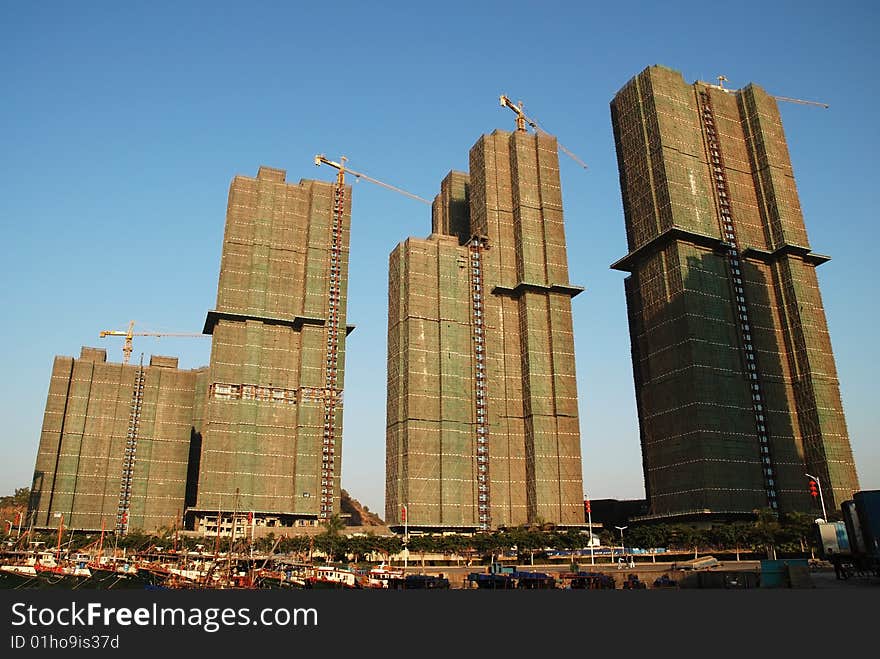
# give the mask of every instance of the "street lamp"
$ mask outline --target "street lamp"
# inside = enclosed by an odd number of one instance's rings
[[[805,473],[806,476],[812,479],[816,482],[818,490],[822,511],[823,521],[827,521],[824,499],[822,492],[821,483],[819,478],[810,474]]]
[[[587,516],[588,527],[589,531],[589,538],[591,562],[591,565],[595,565],[593,538],[591,515],[591,503],[589,497],[585,492],[584,499]]]
[[[625,552],[624,540],[623,531],[629,526],[622,526],[624,527],[616,526],[614,527],[620,531],[621,539],[621,555],[622,557]]]
[[[402,518],[403,516],[405,534],[404,537],[404,573],[405,575],[408,565],[408,516],[407,505],[403,503],[402,508]]]

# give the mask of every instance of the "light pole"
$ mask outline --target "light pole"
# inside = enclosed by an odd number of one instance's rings
[[[591,561],[591,565],[595,565],[594,554],[593,538],[591,516],[591,503],[589,498],[587,494],[584,494],[584,498],[585,506],[587,514],[587,519],[589,531],[589,538]]]
[[[823,521],[827,521],[824,499],[822,491],[820,479],[816,476],[810,475],[812,474],[805,473],[806,476],[812,479],[816,482],[818,490],[822,511]]]
[[[622,526],[624,527],[616,526],[614,527],[620,531],[621,539],[621,557],[622,557],[625,551],[624,540],[623,531],[629,526]]]
[[[402,510],[404,525],[405,534],[404,539],[404,572],[405,574],[408,566],[408,523],[407,504],[402,504]]]

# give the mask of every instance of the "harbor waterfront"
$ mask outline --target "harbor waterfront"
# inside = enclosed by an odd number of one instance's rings
[[[124,555],[102,555],[86,551],[67,553],[47,549],[15,550],[0,553],[0,589],[120,590],[125,589],[397,589],[491,589],[638,590],[661,589],[849,588],[880,585],[880,572],[875,567],[844,563],[839,577],[830,561],[807,558],[720,560],[712,555],[695,556],[691,554],[658,555],[632,554],[614,559],[607,552],[591,564],[589,555],[565,562],[522,565],[513,562],[481,564],[407,565],[380,563],[335,563],[305,562],[294,556],[259,554],[243,555],[186,551],[163,551],[156,549]]]

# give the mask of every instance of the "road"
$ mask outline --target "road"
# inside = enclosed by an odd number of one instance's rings
[[[651,589],[655,580],[664,574],[674,581],[678,581],[693,571],[676,569],[675,564],[670,562],[644,563],[640,562],[633,568],[625,567],[619,570],[617,565],[607,563],[592,565],[588,561],[579,563],[579,570],[598,572],[614,576],[618,590],[628,574],[636,574],[641,582]],[[829,565],[811,569],[810,574],[813,587],[819,589],[829,589],[880,588],[880,576],[852,576],[846,580],[838,580]],[[410,565],[407,573],[420,573],[444,576],[449,579],[452,588],[468,588],[467,574],[474,572],[487,572],[486,565],[466,566],[430,566]],[[710,571],[736,571],[760,573],[761,565],[759,560],[747,560],[745,561],[723,561]],[[516,568],[523,571],[544,572],[555,576],[562,572],[568,572],[570,566],[550,565],[521,565]]]

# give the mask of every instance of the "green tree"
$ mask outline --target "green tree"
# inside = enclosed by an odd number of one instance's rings
[[[379,536],[374,541],[374,551],[380,553],[384,558],[384,562],[390,562],[391,555],[400,553],[403,548],[403,540],[397,536]]]
[[[15,488],[13,495],[8,495],[0,497],[0,508],[27,506],[29,502],[30,489],[26,487],[22,488]]]
[[[651,550],[666,546],[669,533],[668,526],[659,524],[635,526],[629,533],[630,542],[635,546]],[[656,554],[652,551],[652,561],[656,561]]]
[[[410,536],[408,542],[408,549],[412,552],[417,552],[420,556],[422,567],[425,565],[425,557],[426,553],[432,553],[438,551],[438,544],[436,539],[433,535],[427,534],[419,534],[421,535]]]
[[[255,539],[254,545],[256,550],[260,552],[269,552],[275,544],[275,536],[274,532],[271,532],[266,535]]]
[[[361,558],[371,551],[374,544],[373,540],[370,537],[362,535],[356,535],[349,538],[347,544],[347,552],[352,558],[352,562],[356,563],[360,562]]]
[[[783,540],[786,544],[790,544],[792,550],[796,549],[804,554],[809,548],[812,557],[815,557],[815,549],[814,545],[815,539],[815,517],[809,514],[796,511],[792,511],[783,515],[781,520]]]
[[[347,538],[338,534],[331,534],[326,532],[314,536],[313,547],[326,555],[328,561],[337,561],[344,560],[347,547]]]
[[[571,550],[582,548],[587,542],[587,538],[579,529],[568,529],[565,531],[557,534],[557,538],[556,543],[560,549]]]
[[[470,545],[472,552],[485,558],[493,554],[497,547],[497,541],[493,534],[486,532],[478,532],[473,535],[470,540]]]
[[[449,534],[449,535],[444,534],[436,537],[435,542],[437,550],[443,555],[445,559],[449,560],[452,555],[458,553],[461,544],[458,536]]]
[[[711,529],[709,534],[712,544],[719,548],[728,550],[733,549],[736,554],[736,560],[739,561],[742,547],[748,545],[752,531],[752,525],[745,522],[734,522],[736,523],[715,525]]]
[[[754,510],[756,518],[753,527],[752,538],[753,542],[762,548],[766,553],[768,559],[776,559],[776,546],[780,537],[781,526],[776,513],[771,508]]]
[[[30,487],[24,487],[22,488],[16,488],[13,495],[12,500],[12,504],[16,506],[28,506],[30,497]]]
[[[324,531],[313,538],[313,546],[324,553],[330,561],[344,560],[347,552],[348,540],[345,536],[341,535],[341,531],[346,527],[339,515],[334,514],[327,519],[322,525]]]
[[[286,536],[281,539],[276,548],[276,552],[283,554],[294,554],[303,555],[307,553],[311,545],[311,538],[303,535],[296,535],[292,536]],[[270,549],[274,541],[267,549]]]
[[[338,536],[345,527],[345,523],[338,514],[334,514],[321,524],[327,535],[334,536]]]
[[[125,534],[119,536],[116,543],[118,547],[136,551],[145,550],[161,542],[160,538],[146,533],[140,529],[132,529]]]

